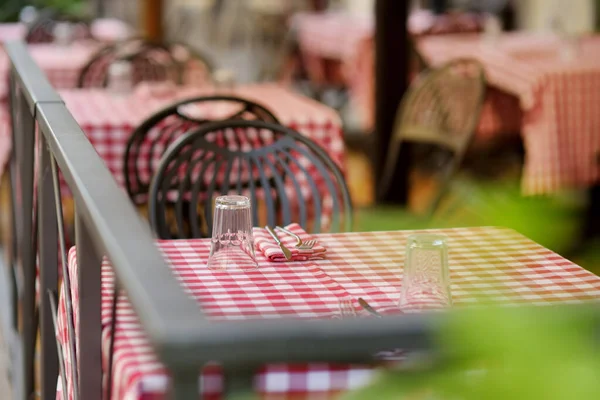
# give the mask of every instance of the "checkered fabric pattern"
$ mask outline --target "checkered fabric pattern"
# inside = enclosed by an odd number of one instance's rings
[[[195,96],[207,96],[219,93],[242,97],[263,105],[272,111],[281,123],[302,133],[324,148],[331,157],[343,170],[344,166],[344,144],[339,116],[332,109],[290,91],[280,86],[272,84],[258,84],[237,87],[224,93],[208,87],[176,90],[159,96],[152,96],[145,87],[139,93],[135,92],[131,96],[116,97],[105,90],[65,90],[60,93],[67,106],[119,184],[124,186],[123,159],[127,140],[134,129],[143,121],[154,113],[176,101]],[[212,107],[209,105],[202,108],[205,117],[218,115],[222,112],[226,114],[231,111],[227,106],[224,110],[220,104],[214,103]]]
[[[68,89],[76,87],[81,72],[90,60],[105,44],[89,41],[78,41],[71,45],[64,47],[53,44],[33,44],[28,46],[29,52],[39,67],[43,70],[52,86],[57,89]],[[183,77],[183,81],[187,84],[201,85],[207,82],[207,72],[204,64],[195,60],[187,62]],[[0,78],[8,75],[10,63],[8,55],[0,48]],[[0,83],[0,100],[6,100],[8,93],[7,79],[1,78]]]
[[[330,234],[314,235],[327,249],[326,259],[318,261],[271,263],[261,253],[256,254],[260,268],[253,270],[239,270],[214,271],[206,268],[211,240],[158,241],[158,245],[185,290],[196,299],[210,317],[216,320],[287,317],[308,318],[330,318],[339,316],[341,303],[363,297],[376,309],[385,312],[401,312],[398,307],[407,236],[415,231]],[[477,303],[478,298],[493,299],[505,304],[538,304],[578,302],[600,298],[600,278],[513,231],[501,228],[482,227],[427,231],[447,235],[453,301],[456,306],[466,306]],[[113,399],[162,399],[169,382],[166,371],[153,354],[134,313],[125,297],[121,296],[117,308],[117,325],[114,366]],[[323,364],[268,365],[258,371],[254,382],[256,391],[265,398],[288,399],[301,395],[313,398],[327,398],[333,394],[360,386],[368,382],[373,373],[365,366]],[[107,368],[113,286],[113,274],[109,261],[104,261],[102,269],[102,284],[103,366]],[[218,367],[212,365],[203,370],[201,391],[204,399],[220,399],[223,383]],[[76,251],[72,248],[69,255],[69,272],[71,276],[75,326],[79,320]],[[64,287],[59,308],[58,334],[65,360],[69,360],[67,339]]]
[[[52,86],[58,89],[65,88],[72,88],[76,86],[80,72],[95,52],[99,50],[101,45],[94,42],[77,42],[69,46],[61,47],[54,44],[33,44],[28,46],[29,52],[39,67],[43,70]],[[5,89],[0,92],[0,98],[5,99],[8,94],[8,89],[5,81],[9,71],[10,63],[8,56],[4,51],[0,51],[0,76]]]
[[[522,181],[523,192],[527,194],[544,194],[572,187],[586,187],[600,180],[600,133],[597,128],[600,124],[600,37],[583,37],[579,43],[578,53],[575,60],[568,60],[561,56],[564,46],[559,38],[552,36],[537,36],[525,33],[504,34],[497,42],[487,45],[478,35],[460,35],[422,38],[418,43],[418,51],[429,64],[437,66],[457,57],[474,57],[484,64],[489,84],[517,98],[522,112],[521,131],[527,154]]]
[[[297,242],[295,238],[287,233],[276,230],[276,234],[281,241],[291,252],[291,261],[307,261],[324,259],[326,255],[326,249],[317,241],[311,249],[298,249],[296,246]],[[265,255],[270,261],[277,262],[285,262],[286,258],[282,251],[265,228],[254,228],[253,234],[256,250]],[[298,223],[293,223],[285,227],[285,228],[299,237],[305,243],[311,240],[311,238]]]

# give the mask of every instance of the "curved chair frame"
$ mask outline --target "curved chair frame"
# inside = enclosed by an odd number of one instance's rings
[[[379,187],[380,196],[390,189],[395,174],[401,147],[403,141],[432,144],[453,152],[453,159],[446,165],[442,175],[443,182],[429,208],[429,213],[433,214],[438,207],[445,192],[450,179],[460,166],[478,124],[486,92],[486,81],[483,67],[477,60],[465,58],[451,61],[439,69],[423,72],[412,85],[402,100],[397,113],[394,131],[389,147],[383,174]],[[430,118],[437,126],[414,124],[411,118],[420,105],[419,100],[427,96],[437,99],[442,99],[438,85],[449,79],[454,68],[468,67],[469,65],[476,69],[473,80],[477,82],[476,89],[476,100],[473,109],[460,132],[449,132],[446,126],[453,110],[442,108],[448,104],[442,104],[443,100],[430,105],[438,108],[431,112]],[[461,98],[454,98],[452,102],[459,102]]]
[[[147,194],[150,185],[150,181],[142,182],[139,172],[139,166],[137,162],[141,147],[147,139],[148,135],[153,128],[161,129],[158,138],[162,139],[162,144],[169,144],[186,132],[204,124],[216,121],[208,119],[199,119],[191,117],[182,112],[182,107],[197,103],[225,101],[242,105],[241,111],[236,109],[236,113],[223,118],[222,120],[242,119],[244,115],[251,114],[258,120],[279,124],[277,117],[263,105],[239,97],[220,95],[196,97],[177,102],[159,111],[144,121],[132,134],[127,143],[124,155],[123,171],[127,193],[135,204],[140,205],[145,203],[145,199],[139,200],[139,197]],[[159,126],[163,121],[172,116],[178,117],[170,123]],[[155,140],[151,145],[151,155],[158,144]],[[130,171],[132,170],[137,171],[132,178]],[[150,163],[148,163],[152,177],[153,173]]]
[[[58,22],[69,22],[84,25],[87,30],[86,38],[92,38],[90,26],[90,20],[86,18],[81,18],[67,15],[63,15],[54,10],[46,9],[40,12],[40,16],[33,23],[29,28],[26,35],[25,40],[26,43],[47,43],[52,42],[52,35],[53,37],[52,27]],[[36,38],[35,35],[41,31],[49,38],[47,40],[43,39],[41,40]]]
[[[105,70],[102,79],[102,87],[106,87],[108,83],[108,66],[112,63],[118,61],[126,61],[133,62],[137,60],[142,60],[150,64],[155,63],[153,59],[149,56],[148,51],[160,51],[167,55],[168,63],[163,66],[155,66],[158,68],[164,68],[167,75],[170,66],[175,73],[175,78],[178,83],[182,78],[182,70],[178,62],[171,53],[169,47],[159,44],[151,43],[147,42],[142,39],[133,39],[125,42],[108,45],[99,50],[88,62],[82,70],[78,78],[77,87],[80,88],[89,87],[87,83],[87,78],[101,60],[106,59]],[[138,47],[128,51],[126,46],[135,46],[135,41],[139,41]]]
[[[293,157],[292,152],[307,160],[322,179],[327,192],[331,194],[332,218],[331,231],[339,231],[342,224],[346,230],[352,227],[352,205],[348,188],[340,169],[321,147],[301,134],[287,127],[267,122],[238,120],[210,123],[184,135],[171,144],[161,160],[151,184],[149,196],[149,209],[151,226],[160,238],[173,238],[165,217],[169,207],[174,207],[177,224],[177,238],[185,237],[185,211],[187,215],[192,238],[210,236],[212,229],[212,199],[215,194],[242,193],[243,183],[241,179],[234,183],[229,178],[234,172],[234,165],[237,160],[237,173],[240,178],[244,171],[252,171],[250,175],[258,175],[257,179],[249,179],[248,191],[253,205],[252,215],[254,225],[259,223],[257,200],[260,192],[266,205],[267,223],[271,226],[281,223],[288,224],[292,222],[292,205],[286,191],[286,183],[291,184],[298,197],[302,191],[299,181],[292,169],[296,168],[306,178],[314,208],[312,231],[319,232],[321,228],[322,203],[325,198],[317,186],[315,179],[300,160]],[[244,129],[269,130],[273,135],[272,143],[247,150],[232,150],[208,139],[207,135],[231,129],[238,133]],[[301,197],[297,203],[300,225],[307,229],[309,221],[308,199]],[[202,219],[198,211],[198,204],[204,211],[203,218],[207,228],[204,235],[197,221]],[[188,166],[186,173],[176,184],[172,178],[179,178],[183,163]],[[167,199],[174,190],[179,194],[175,200]],[[217,177],[224,166],[224,178],[219,183]],[[213,167],[213,177],[206,181],[207,173]],[[195,178],[190,176],[197,167],[201,168]],[[343,213],[343,222],[339,216]],[[277,216],[282,219],[278,223]]]

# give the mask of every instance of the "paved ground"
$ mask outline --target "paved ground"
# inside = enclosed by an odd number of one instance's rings
[[[7,371],[7,366],[8,356],[5,344],[0,331],[0,398],[8,400],[12,398],[12,393],[8,382]]]

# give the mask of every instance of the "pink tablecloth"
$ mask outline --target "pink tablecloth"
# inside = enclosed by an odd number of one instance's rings
[[[185,289],[192,294],[211,318],[223,320],[246,318],[272,318],[282,316],[304,318],[330,318],[339,314],[339,301],[363,297],[376,309],[396,309],[401,285],[406,239],[410,231],[316,235],[327,250],[326,260],[289,263],[270,263],[259,253],[259,269],[250,271],[237,270],[215,271],[206,269],[210,240],[159,241],[158,245]],[[504,304],[544,304],[592,300],[600,297],[600,278],[511,230],[485,227],[435,231],[448,236],[450,270],[454,303],[462,307],[476,302],[478,298],[494,299]],[[167,372],[154,355],[133,311],[125,298],[121,296],[118,307],[112,399],[162,399],[168,385]],[[254,388],[266,398],[278,399],[297,398],[320,398],[367,383],[373,374],[367,367],[355,365],[307,364],[301,365],[269,365],[257,371]],[[103,359],[105,367],[109,356],[109,345],[113,273],[109,262],[105,262],[102,271],[102,293]],[[205,399],[221,398],[222,380],[218,367],[209,367],[204,370],[202,390]],[[76,254],[73,248],[69,256],[69,272],[71,277],[75,324],[79,321]],[[69,360],[66,325],[66,312],[63,291],[59,311],[59,336],[65,360]]]
[[[95,53],[102,45],[98,43],[90,42],[78,43],[63,47],[52,44],[39,44],[29,45],[28,49],[33,59],[46,75],[51,85],[56,88],[71,88],[76,87],[78,78],[81,71]],[[8,55],[2,50],[0,50],[0,100],[5,100],[8,95],[7,77],[9,72],[10,62]]]
[[[27,32],[25,25],[21,23],[0,23],[0,44],[4,42],[19,40],[24,39]]]
[[[33,44],[28,46],[28,50],[36,63],[45,74],[52,86],[56,89],[68,89],[76,87],[81,72],[98,50],[107,45],[105,43],[87,41],[77,42],[68,46],[59,46],[55,44]],[[187,84],[197,86],[206,84],[210,79],[205,64],[191,59],[186,65],[183,77],[183,81]],[[8,80],[2,77],[7,76],[10,66],[10,61],[6,53],[0,48],[0,102],[8,97]]]

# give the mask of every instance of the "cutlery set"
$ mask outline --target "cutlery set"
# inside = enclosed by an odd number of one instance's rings
[[[316,243],[316,240],[309,240],[305,242],[297,235],[291,231],[287,229],[278,226],[274,229],[267,225],[265,228],[275,241],[282,251],[286,259],[289,260],[291,259],[292,255],[291,251],[284,245],[276,234],[275,230],[278,230],[293,237],[297,242],[295,248],[302,250],[309,250],[313,248]]]

